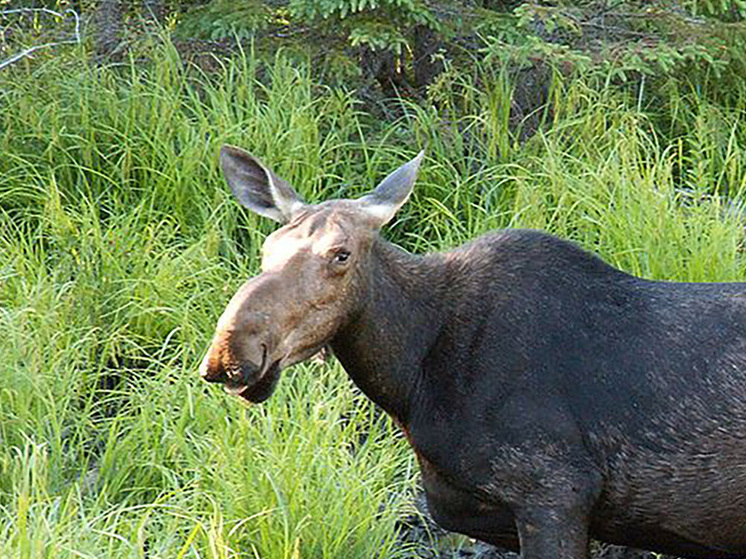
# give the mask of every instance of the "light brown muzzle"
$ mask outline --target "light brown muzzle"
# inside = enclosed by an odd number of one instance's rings
[[[273,357],[277,336],[273,336],[269,308],[277,279],[273,274],[262,274],[243,285],[229,303],[218,323],[212,343],[200,366],[199,372],[202,378],[209,382],[224,384],[225,390],[232,394],[237,394],[252,402],[261,402],[270,396],[279,377],[281,357]]]

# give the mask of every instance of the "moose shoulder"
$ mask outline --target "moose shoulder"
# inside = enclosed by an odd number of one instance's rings
[[[431,512],[442,527],[521,552],[524,558],[588,558],[588,538],[688,557],[746,557],[746,284],[696,284],[651,282],[620,272],[572,244],[535,231],[507,230],[489,234],[450,252],[413,256],[384,241],[378,233],[410,195],[422,154],[392,173],[371,193],[359,199],[305,205],[292,188],[253,157],[237,148],[224,147],[220,158],[227,181],[241,204],[284,225],[264,242],[261,274],[241,286],[220,318],[214,338],[200,369],[203,377],[252,402],[268,399],[282,370],[329,345],[355,383],[401,425],[417,455]]]

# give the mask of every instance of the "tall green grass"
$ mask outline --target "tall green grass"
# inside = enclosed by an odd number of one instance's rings
[[[685,84],[656,113],[643,111],[612,88],[593,89],[585,78],[556,79],[544,129],[522,144],[507,131],[511,88],[506,73],[478,67],[472,76],[447,73],[438,84],[438,105],[402,103],[400,120],[381,124],[365,114],[353,94],[315,84],[307,69],[282,57],[262,64],[249,52],[209,76],[184,67],[167,43],[148,64],[134,62],[113,68],[92,68],[81,53],[35,65],[6,68],[0,87],[0,441],[0,557],[184,557],[339,558],[412,557],[418,550],[397,539],[397,520],[410,513],[417,472],[410,452],[390,422],[355,390],[338,365],[303,365],[286,372],[273,399],[250,408],[199,381],[196,370],[221,310],[238,285],[257,270],[260,242],[273,225],[238,208],[218,174],[217,151],[224,142],[243,146],[261,157],[311,201],[360,194],[427,144],[427,155],[413,199],[385,234],[411,251],[439,250],[459,244],[490,229],[507,226],[541,228],[581,243],[621,268],[649,278],[695,281],[738,281],[746,276],[743,248],[745,164],[744,106],[715,106]]]

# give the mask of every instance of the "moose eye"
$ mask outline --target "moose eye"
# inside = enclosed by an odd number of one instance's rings
[[[347,262],[350,256],[350,252],[345,250],[340,250],[335,253],[333,258],[333,262],[339,264],[343,264]]]

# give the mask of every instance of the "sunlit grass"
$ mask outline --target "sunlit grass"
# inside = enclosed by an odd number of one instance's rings
[[[238,285],[257,270],[258,247],[273,225],[237,207],[219,175],[216,155],[223,142],[241,145],[261,157],[310,201],[360,194],[427,145],[427,155],[413,198],[385,234],[411,251],[442,250],[503,226],[540,228],[574,240],[623,269],[649,278],[694,281],[743,280],[744,107],[713,107],[682,87],[674,115],[640,113],[615,90],[591,90],[582,78],[555,82],[547,126],[522,145],[507,131],[510,88],[504,73],[443,78],[435,105],[404,103],[400,120],[382,125],[365,114],[353,94],[316,85],[305,70],[280,57],[262,67],[250,53],[209,76],[185,69],[167,44],[151,65],[98,69],[75,57],[6,70],[0,87],[0,201],[0,551],[0,557],[185,557],[340,558],[411,557],[414,551],[398,542],[396,521],[410,512],[416,470],[413,457],[394,427],[349,383],[339,365],[301,365],[285,373],[275,396],[262,406],[248,407],[199,381],[196,369],[222,308]],[[667,119],[674,124],[665,131],[653,124]]]

